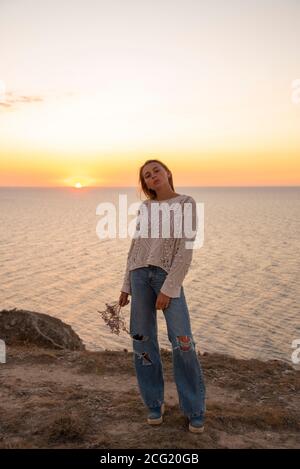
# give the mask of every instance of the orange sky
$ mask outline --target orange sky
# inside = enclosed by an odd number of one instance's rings
[[[137,186],[138,167],[148,158],[158,158],[167,164],[173,173],[175,185],[186,186],[300,185],[300,86],[297,100],[293,99],[295,81],[300,75],[299,55],[300,31],[298,26],[300,4],[291,0],[262,0],[259,4],[246,0],[199,2],[195,0],[154,2],[131,0],[123,2],[53,0],[42,2],[35,0],[0,2],[0,186],[74,186],[78,181],[84,186]]]

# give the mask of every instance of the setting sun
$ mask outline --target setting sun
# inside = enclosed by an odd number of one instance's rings
[[[161,159],[173,169],[176,186],[248,186],[299,185],[300,163],[299,115],[299,56],[296,44],[300,42],[300,2],[296,0],[251,2],[247,0],[200,2],[189,0],[187,9],[184,2],[154,2],[157,8],[150,8],[150,2],[134,0],[128,2],[82,1],[72,2],[72,21],[67,0],[41,2],[37,0],[6,2],[0,1],[0,186],[89,188],[96,187],[137,186],[137,170],[148,157]],[[240,3],[242,9],[236,27],[237,7]],[[41,47],[36,47],[36,37],[41,38]],[[115,17],[115,3],[121,16]],[[123,14],[128,23],[120,21]]]

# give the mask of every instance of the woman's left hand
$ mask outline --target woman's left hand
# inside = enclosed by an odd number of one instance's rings
[[[163,310],[167,308],[169,304],[171,299],[170,297],[166,295],[161,292],[160,291],[157,297],[156,304],[156,309],[161,309]]]

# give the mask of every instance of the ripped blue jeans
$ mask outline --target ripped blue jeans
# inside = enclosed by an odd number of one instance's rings
[[[142,267],[130,271],[131,293],[130,333],[133,340],[134,363],[139,387],[143,401],[148,408],[159,407],[164,401],[164,383],[163,372],[157,335],[157,312],[155,308],[156,300],[167,274],[165,270],[157,266],[150,265],[146,267]],[[183,286],[181,286],[180,298],[171,298],[169,305],[163,312],[166,321],[169,341],[172,345],[173,369],[179,400],[180,407],[183,413],[189,418],[193,416],[200,416],[204,422],[205,408],[205,385],[201,365],[196,353],[194,340],[192,334],[189,313],[185,298]]]

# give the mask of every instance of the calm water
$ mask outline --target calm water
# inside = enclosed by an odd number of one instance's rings
[[[198,348],[202,351],[226,353],[241,358],[280,359],[290,361],[293,339],[300,339],[299,291],[300,188],[193,188],[175,187],[177,192],[192,195],[197,202],[204,202],[205,220],[205,234],[203,247],[194,251],[193,263],[183,283],[190,311],[194,335]],[[124,188],[108,189],[46,189],[0,188],[0,308],[21,308],[46,313],[57,317],[70,324],[81,337],[88,348],[94,350],[131,348],[130,338],[124,333],[120,337],[112,335],[96,310],[105,308],[105,303],[118,299],[125,269],[126,258],[131,239],[99,239],[96,233],[96,225],[100,218],[96,213],[96,207],[101,202],[117,202],[119,193],[129,195],[128,203],[140,201],[137,190]],[[158,311],[159,325],[159,338],[161,346],[170,349],[162,311]],[[130,305],[122,309],[128,318]]]

